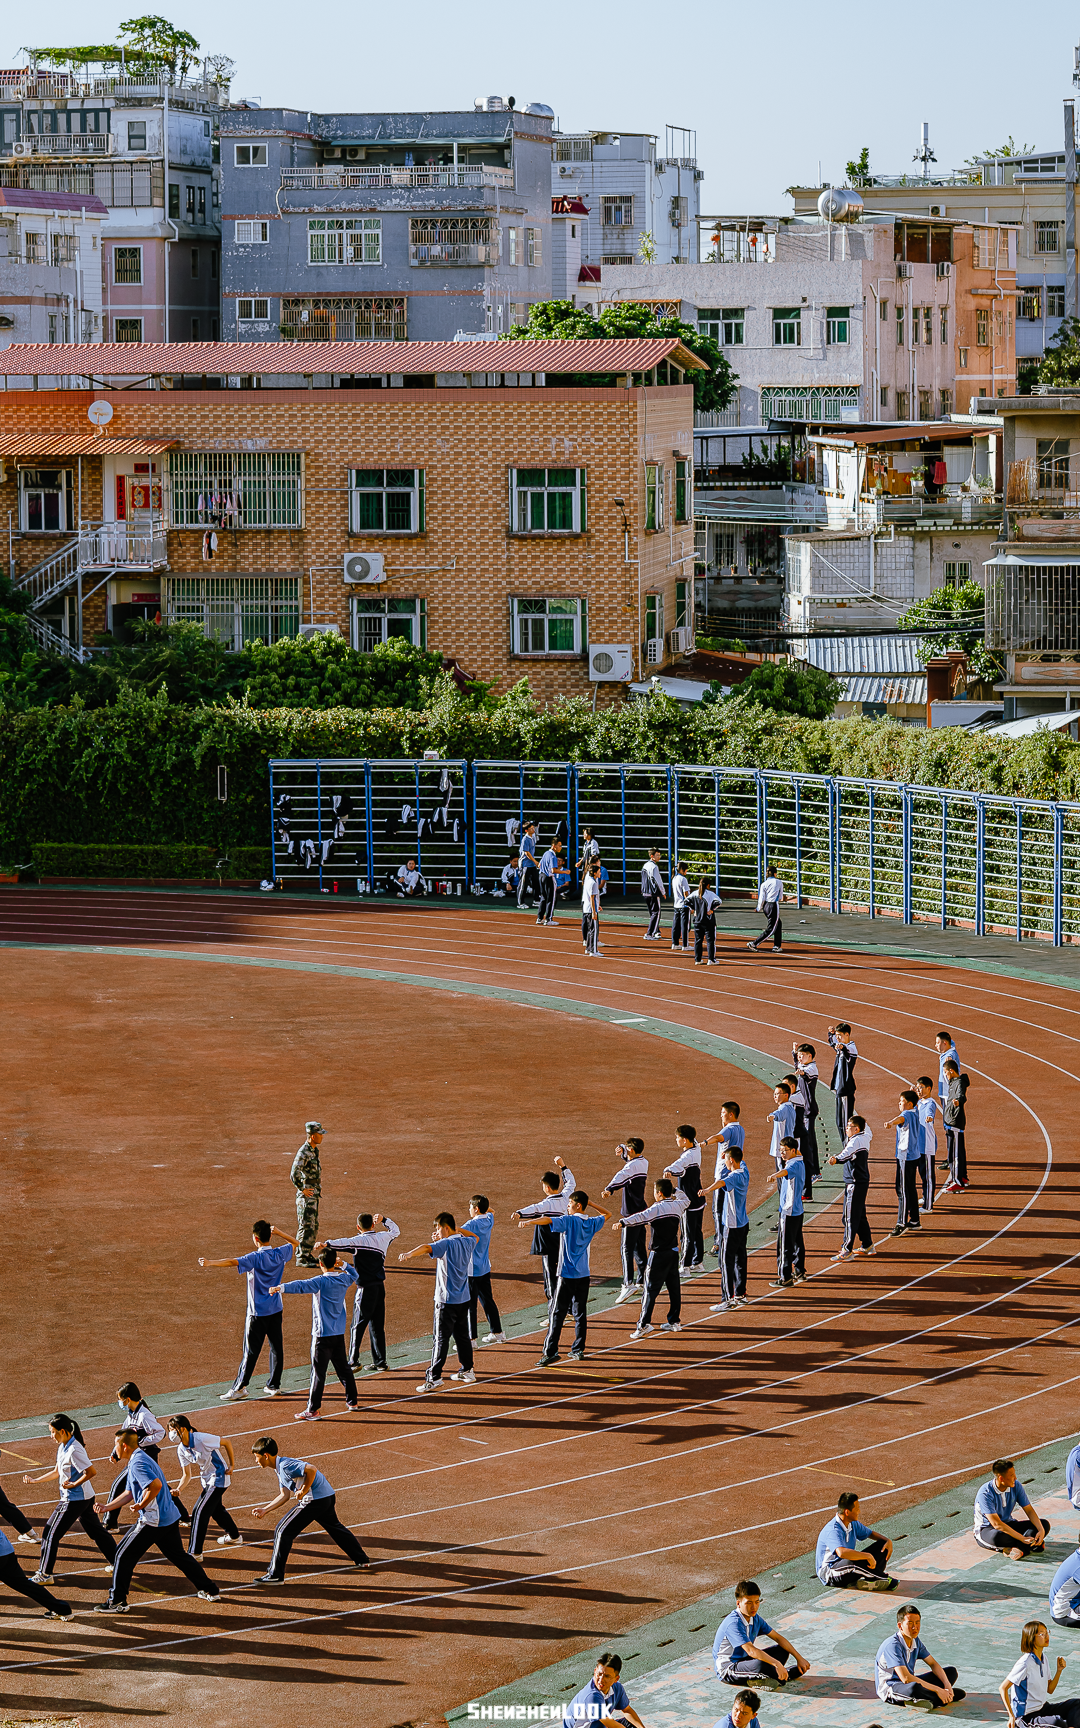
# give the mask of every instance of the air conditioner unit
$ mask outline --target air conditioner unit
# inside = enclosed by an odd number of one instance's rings
[[[12,155],[15,157],[26,157],[33,155],[33,143],[29,140],[18,140],[12,143]]]
[[[940,204],[931,204],[929,207],[929,213],[931,217],[936,217],[940,218],[944,216],[945,210],[944,205]]]
[[[936,266],[937,276],[940,278],[947,278],[951,276],[953,267],[951,262],[945,261],[939,261]]]
[[[646,640],[646,661],[648,665],[658,665],[663,663],[665,646],[663,638],[651,638]]]
[[[898,280],[910,279],[913,275],[913,264],[905,262],[898,262],[896,266],[896,275]]]
[[[337,625],[333,624],[309,624],[300,625],[299,633],[302,638],[309,639],[316,636],[323,635],[340,637],[341,633]]]
[[[324,151],[324,158],[327,160],[341,160],[343,153],[341,147],[327,147]]]
[[[589,650],[589,678],[595,682],[629,682],[633,676],[633,650],[631,645],[591,644]]]
[[[692,652],[695,646],[693,626],[685,625],[673,629],[669,634],[669,643],[672,654],[686,654]]]
[[[378,583],[385,580],[384,561],[384,554],[344,554],[344,580],[348,583]]]

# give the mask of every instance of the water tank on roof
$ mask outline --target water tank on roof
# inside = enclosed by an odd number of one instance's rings
[[[859,220],[863,212],[863,200],[858,193],[849,189],[828,188],[818,197],[817,208],[822,221],[843,222],[853,222]]]
[[[544,103],[536,102],[528,104],[525,110],[526,114],[534,115],[554,119],[554,112],[553,108]]]

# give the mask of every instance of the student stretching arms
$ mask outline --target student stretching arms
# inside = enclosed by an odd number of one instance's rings
[[[51,1583],[59,1544],[66,1532],[77,1522],[89,1536],[111,1566],[115,1558],[116,1544],[110,1534],[102,1527],[95,1510],[92,1490],[89,1485],[97,1473],[86,1452],[82,1432],[71,1417],[61,1413],[54,1416],[49,1423],[50,1432],[57,1449],[55,1468],[40,1476],[23,1475],[26,1484],[57,1480],[60,1488],[60,1501],[46,1524],[42,1537],[39,1565],[33,1581],[38,1584]]]

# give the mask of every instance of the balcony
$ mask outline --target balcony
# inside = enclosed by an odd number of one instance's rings
[[[165,568],[168,562],[166,534],[163,526],[146,532],[133,531],[124,522],[85,528],[79,541],[78,554],[79,569],[83,571],[111,571],[120,567],[137,571],[149,571]]]
[[[452,189],[513,188],[513,169],[490,166],[372,166],[345,164],[319,167],[286,168],[281,171],[282,190],[390,189]]]
[[[411,266],[469,266],[482,267],[499,264],[500,248],[497,243],[475,244],[465,243],[439,242],[435,243],[413,243],[409,249],[409,261]]]
[[[52,158],[75,159],[98,158],[114,155],[118,148],[116,135],[109,133],[57,133],[25,136],[11,144],[11,155],[17,160]]]
[[[103,97],[119,100],[162,100],[167,91],[170,101],[186,106],[202,103],[225,105],[228,101],[228,87],[199,79],[182,78],[175,82],[155,76],[100,75],[86,76],[52,70],[35,73],[31,67],[0,75],[0,102],[16,102],[24,100],[42,100],[51,101]]]

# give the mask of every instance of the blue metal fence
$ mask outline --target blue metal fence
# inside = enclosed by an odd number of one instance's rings
[[[716,879],[721,894],[752,896],[768,864],[775,863],[795,903],[974,928],[979,933],[1042,934],[1057,944],[1080,936],[1080,806],[878,781],[734,768],[649,764],[320,758],[270,763],[273,874],[291,884],[331,889],[376,888],[411,856],[424,874],[465,893],[477,880],[490,893],[531,818],[544,845],[559,831],[571,866],[579,855],[585,827],[593,829],[614,892],[636,896],[641,867],[651,846]]]

